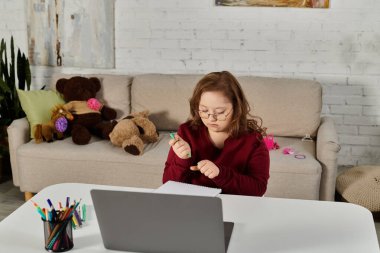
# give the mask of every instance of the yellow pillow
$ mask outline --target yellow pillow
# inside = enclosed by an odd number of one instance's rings
[[[59,93],[55,91],[49,90],[40,90],[26,91],[17,89],[17,91],[21,106],[26,115],[28,122],[29,120],[30,128],[31,132],[30,133],[31,139],[33,136],[34,128],[36,124],[42,124],[46,123],[50,120],[51,114],[51,110],[55,105],[60,104],[64,104],[65,102]]]

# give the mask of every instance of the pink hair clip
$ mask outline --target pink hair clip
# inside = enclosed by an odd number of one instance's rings
[[[296,152],[294,148],[289,147],[285,147],[282,151],[283,154],[288,155],[294,155],[294,158],[299,159],[305,159],[306,157],[306,155],[298,153],[299,152]]]
[[[287,147],[283,149],[282,153],[287,155],[290,154],[291,155],[295,153],[295,150],[293,148]]]

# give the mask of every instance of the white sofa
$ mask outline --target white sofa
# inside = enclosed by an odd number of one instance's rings
[[[9,126],[8,131],[13,179],[15,185],[28,194],[37,192],[49,185],[66,182],[73,182],[155,188],[161,185],[164,166],[169,148],[169,131],[175,131],[179,125],[187,119],[189,112],[188,100],[195,85],[202,75],[146,74],[133,76],[123,75],[102,75],[92,74],[102,81],[102,91],[99,95],[108,105],[116,109],[120,118],[130,113],[147,109],[151,112],[150,118],[155,124],[160,133],[160,137],[157,143],[146,145],[143,156],[133,156],[114,146],[109,141],[93,138],[89,145],[79,146],[72,143],[71,138],[51,143],[36,144],[29,138],[29,125],[26,118],[16,120]],[[322,92],[320,84],[314,81],[292,79],[242,76],[238,78],[252,107],[254,114],[262,118],[268,133],[273,134],[281,149],[270,151],[270,177],[267,191],[265,196],[287,198],[333,200],[334,196],[337,167],[337,153],[340,149],[333,121],[330,117],[321,117]],[[306,159],[297,159],[293,156],[281,154],[284,147],[292,147],[299,153],[306,155]],[[57,80],[62,77],[69,78],[69,75],[58,74],[52,78],[50,87],[54,88]],[[315,141],[301,141],[303,136],[310,134]]]

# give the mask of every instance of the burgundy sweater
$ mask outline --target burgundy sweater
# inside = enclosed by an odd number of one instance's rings
[[[259,140],[258,133],[248,133],[235,138],[230,137],[225,140],[224,147],[221,149],[216,148],[211,141],[206,127],[203,124],[196,129],[191,128],[189,122],[181,125],[178,131],[178,135],[188,142],[191,148],[191,158],[186,159],[182,159],[177,156],[171,147],[166,162],[163,177],[163,183],[169,180],[182,182],[222,189],[222,193],[244,195],[261,196],[265,193],[269,176],[269,166],[270,162],[268,150],[264,142]],[[220,172],[217,177],[210,179],[198,171],[191,171],[190,166],[198,164],[197,162],[206,159],[212,161],[219,168]]]

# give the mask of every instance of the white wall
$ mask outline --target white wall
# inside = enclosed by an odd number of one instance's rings
[[[26,54],[27,52],[27,35],[26,31],[27,27],[26,20],[25,4],[24,0],[0,0],[0,39],[4,38],[4,39],[7,44],[9,51],[10,47],[10,41],[11,35],[13,35],[15,44],[15,50],[19,49]]]
[[[331,0],[330,9],[312,9],[249,7],[216,7],[213,0],[115,0],[115,52],[116,68],[111,72],[138,73],[204,73],[225,69],[241,75],[281,76],[298,78],[315,79],[323,83],[323,112],[334,117],[342,147],[339,157],[339,165],[380,164],[380,0]],[[21,1],[0,0],[1,10],[0,23],[0,37],[6,36],[10,32],[24,39],[26,33],[24,19],[17,15],[9,15],[7,9],[19,13],[23,13]],[[53,72],[62,70],[35,66],[34,70],[36,83],[43,83]],[[90,70],[76,70],[65,68],[63,72],[84,71]]]

